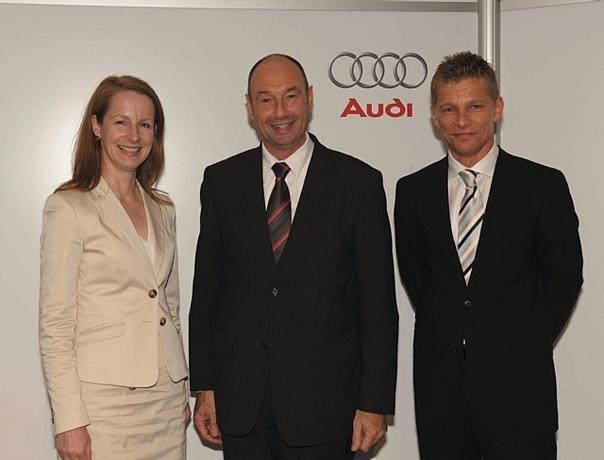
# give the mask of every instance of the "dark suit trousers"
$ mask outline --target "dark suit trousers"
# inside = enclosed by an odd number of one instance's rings
[[[493,437],[481,420],[472,399],[471,389],[467,380],[467,364],[460,352],[459,357],[459,364],[462,368],[463,381],[459,393],[458,415],[450,431],[443,436],[433,432],[418,432],[420,454],[421,460],[555,460],[557,456],[556,434],[533,440],[517,442],[502,442]]]
[[[242,436],[233,436],[222,434],[224,454],[224,460],[351,460],[355,454],[350,450],[351,442],[351,437],[324,444],[311,446],[294,447],[287,444],[280,435],[273,407],[270,383],[268,383],[258,418],[249,434]]]

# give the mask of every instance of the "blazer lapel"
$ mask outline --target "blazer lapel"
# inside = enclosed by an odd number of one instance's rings
[[[260,145],[248,154],[239,173],[239,177],[237,183],[240,184],[238,191],[238,201],[241,205],[243,212],[248,223],[246,230],[249,234],[250,240],[259,243],[259,248],[263,258],[267,264],[271,267],[275,265],[268,228],[263,186],[262,165],[262,151]]]
[[[101,177],[98,185],[91,191],[99,206],[115,221],[120,232],[124,234],[131,244],[131,246],[142,260],[147,262],[143,265],[148,266],[152,274],[151,266],[151,262],[140,238],[135,228],[123,207],[103,177]]]
[[[160,279],[159,273],[162,267],[165,252],[166,240],[169,231],[166,227],[166,223],[163,217],[160,205],[147,195],[141,186],[140,189],[144,201],[148,219],[149,236],[154,247],[154,260],[152,264],[156,279]]]
[[[301,193],[288,240],[279,261],[281,264],[294,251],[297,245],[301,242],[312,227],[313,222],[316,219],[334,187],[334,181],[332,180],[333,168],[327,149],[319,143],[313,135],[312,139],[315,144],[313,153]]]

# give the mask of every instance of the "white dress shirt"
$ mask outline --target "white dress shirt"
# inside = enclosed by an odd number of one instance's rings
[[[494,172],[499,152],[499,148],[494,141],[493,146],[486,156],[472,167],[468,168],[463,165],[454,158],[450,151],[448,153],[448,190],[449,206],[451,227],[453,238],[456,244],[458,243],[458,230],[459,210],[465,191],[466,186],[459,174],[461,170],[470,169],[477,173],[477,186],[482,200],[483,208],[486,209]]]
[[[287,185],[289,190],[291,202],[292,220],[293,221],[304,183],[314,147],[314,143],[306,133],[306,141],[301,147],[284,160],[278,160],[262,145],[262,154],[263,159],[262,163],[263,185],[265,205],[266,210],[270,196],[275,184],[275,175],[271,168],[276,162],[284,162],[289,166],[290,170],[285,179]]]

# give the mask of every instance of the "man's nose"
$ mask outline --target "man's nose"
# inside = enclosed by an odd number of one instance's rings
[[[464,110],[460,110],[457,114],[456,123],[457,125],[462,127],[468,125],[470,120],[469,119],[468,115]]]
[[[278,98],[275,104],[275,115],[278,117],[282,117],[286,115],[287,111],[287,109],[284,101],[279,99]]]

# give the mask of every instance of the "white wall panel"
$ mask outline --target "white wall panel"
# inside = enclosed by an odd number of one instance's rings
[[[199,205],[198,192],[204,167],[258,143],[254,133],[247,123],[244,100],[247,71],[257,59],[270,52],[286,52],[301,60],[315,89],[316,102],[312,130],[327,145],[359,157],[383,171],[391,211],[396,179],[439,158],[444,151],[434,136],[429,119],[428,82],[417,89],[337,89],[326,75],[330,61],[340,52],[417,52],[427,60],[430,75],[443,55],[459,49],[477,49],[477,17],[475,13],[232,10],[19,5],[0,4],[0,150],[2,211],[0,285],[4,294],[3,309],[1,402],[3,415],[0,427],[3,434],[2,459],[53,459],[50,415],[40,370],[37,343],[38,252],[42,205],[46,196],[69,176],[72,142],[87,99],[100,80],[110,74],[133,74],[147,80],[160,95],[167,117],[167,166],[160,187],[170,192],[177,205],[184,335],[190,299],[194,250],[198,228]],[[412,311],[398,282],[400,321],[400,360],[398,380],[397,413],[386,444],[376,458],[412,460],[417,457],[411,378]],[[392,118],[339,117],[350,97],[364,104],[390,103],[394,97],[414,106],[414,117]],[[202,446],[190,426],[188,459],[220,459],[220,454]]]
[[[584,288],[571,320],[554,353],[557,370],[560,420],[559,439],[559,459],[564,460],[584,459],[593,460],[604,458],[601,441],[604,430],[604,362],[602,358],[604,317],[604,137],[604,64],[602,46],[604,42],[604,2],[581,4],[503,12],[501,17],[502,43],[501,66],[502,92],[506,104],[501,131],[501,144],[511,152],[560,169],[566,174],[579,218],[585,262],[584,269]]]

